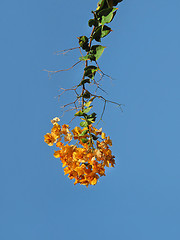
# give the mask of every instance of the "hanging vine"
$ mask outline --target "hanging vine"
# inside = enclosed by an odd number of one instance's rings
[[[96,184],[101,176],[105,176],[105,167],[114,167],[115,163],[115,157],[110,149],[112,142],[109,136],[104,133],[101,128],[97,129],[94,125],[97,119],[97,113],[93,111],[94,100],[97,99],[102,100],[104,104],[98,123],[101,121],[106,107],[106,103],[109,102],[121,107],[121,104],[115,102],[105,98],[103,95],[98,95],[97,90],[104,91],[99,82],[105,76],[110,77],[103,72],[100,68],[97,61],[100,58],[104,51],[105,47],[101,45],[101,39],[107,36],[112,31],[108,24],[113,20],[118,9],[115,6],[123,0],[100,0],[97,9],[92,12],[93,18],[88,21],[88,24],[92,29],[90,36],[82,36],[78,37],[79,47],[68,49],[60,52],[64,54],[75,49],[79,49],[81,54],[78,62],[68,69],[53,71],[46,71],[51,75],[63,71],[67,71],[73,68],[81,62],[84,62],[84,67],[82,79],[78,85],[74,86],[70,89],[62,89],[62,94],[67,91],[74,91],[76,97],[74,101],[63,106],[63,108],[71,107],[69,110],[74,110],[76,111],[73,118],[79,117],[82,121],[80,123],[80,127],[77,126],[73,129],[71,131],[69,125],[65,124],[61,126],[59,124],[60,119],[57,117],[51,120],[53,126],[50,133],[46,133],[44,141],[51,147],[54,143],[58,149],[54,153],[54,158],[60,158],[64,168],[64,173],[67,174],[70,179],[75,179],[74,185],[78,183],[87,186]],[[95,90],[89,90],[89,85],[95,86]],[[94,41],[98,42],[98,45],[96,42],[93,46]],[[98,80],[97,74],[99,74],[99,78]]]

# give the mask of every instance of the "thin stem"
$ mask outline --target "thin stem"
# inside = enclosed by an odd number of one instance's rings
[[[76,47],[72,48],[66,49],[60,51],[56,51],[55,54],[58,55],[63,54],[64,55],[70,51],[77,49],[80,49],[80,47]]]
[[[85,101],[83,95],[86,89],[85,90],[85,86],[83,83],[82,88],[82,94],[81,92],[82,100],[82,111],[84,108]],[[95,26],[94,26],[91,33],[90,37],[89,46],[89,50],[91,48],[92,38],[95,28]],[[85,69],[88,65],[88,60],[86,60],[85,63]],[[83,76],[82,80],[84,80],[85,76],[84,78],[84,73]],[[89,53],[88,51],[87,55]],[[85,71],[84,72],[85,74]]]
[[[68,71],[73,68],[82,61],[79,61],[77,62],[70,67],[71,68],[59,70],[55,71],[51,71],[44,69],[43,71],[49,72],[47,73],[49,74],[53,74],[64,71]]]

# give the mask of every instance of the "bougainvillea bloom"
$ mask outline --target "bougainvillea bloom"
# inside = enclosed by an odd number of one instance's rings
[[[65,124],[61,126],[57,123],[60,119],[56,118],[51,121],[53,124],[51,131],[51,133],[47,133],[44,140],[49,146],[53,146],[54,143],[58,149],[54,153],[54,158],[60,158],[64,168],[64,174],[67,174],[70,179],[75,179],[74,184],[79,184],[87,186],[90,185],[95,185],[100,177],[105,176],[105,167],[114,167],[115,163],[114,157],[108,146],[112,146],[112,142],[109,137],[106,137],[105,133],[102,132],[102,129],[96,129],[91,125],[87,128],[75,127],[71,132],[69,126]],[[71,144],[72,140],[76,140],[76,144]]]

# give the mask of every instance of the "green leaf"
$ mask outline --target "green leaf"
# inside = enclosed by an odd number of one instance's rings
[[[84,104],[86,105],[84,106],[89,107],[92,102],[95,98],[96,97],[92,97],[89,101]]]
[[[80,36],[79,38],[78,36],[79,42],[79,44],[82,49],[87,51],[88,52],[90,48],[89,49],[88,43],[89,41],[87,37],[85,36]]]
[[[83,138],[80,140],[84,143],[87,143],[89,140],[85,138]]]
[[[91,122],[95,122],[96,118],[97,113],[96,115],[96,113],[92,113],[92,114],[86,116],[87,120],[91,123]]]
[[[87,91],[81,96],[84,98],[89,99],[91,95],[89,91],[85,90]]]
[[[87,127],[88,125],[88,123],[84,121],[82,122],[80,122],[80,126],[83,127]]]
[[[87,109],[83,109],[83,113],[87,113],[91,110],[92,106],[89,107],[85,108]]]
[[[80,86],[86,83],[90,83],[90,79],[86,79],[82,80],[80,84],[77,86]]]
[[[83,116],[84,115],[82,111],[78,111],[78,112],[73,115],[75,116]]]
[[[84,71],[91,70],[93,70],[96,71],[100,69],[95,66],[91,65],[90,65],[86,67],[85,66]]]
[[[88,119],[88,121],[89,125],[95,122],[95,118],[92,118]]]
[[[101,32],[102,26],[98,26],[100,27],[97,27],[94,33],[92,38],[96,40],[97,42],[101,42]]]
[[[117,8],[109,8],[101,10],[98,14],[99,17],[101,17],[101,24],[103,25],[107,23],[110,23],[113,19],[117,10]]]
[[[106,36],[112,31],[111,28],[107,27],[109,26],[104,25],[103,27],[102,25],[102,29],[101,36],[102,38]]]
[[[112,31],[111,28],[107,27],[109,26],[104,25],[103,26],[99,26],[95,31],[93,35],[93,40],[94,38],[97,42],[101,42],[101,38],[105,37],[106,36]]]
[[[84,61],[88,60],[88,55],[80,57],[79,58],[80,61]]]
[[[107,0],[100,0],[98,3],[98,7],[96,12],[100,11],[105,8],[108,8]]]
[[[83,47],[83,45],[88,43],[88,37],[84,36],[80,36],[79,38],[78,36],[79,42],[80,47]]]
[[[103,16],[107,16],[111,13],[113,9],[111,8],[107,8],[103,9],[97,13],[97,17],[99,18]]]
[[[94,78],[95,74],[95,73],[100,69],[95,66],[91,65],[89,67],[88,65],[85,69],[84,67],[84,78],[86,76],[92,79]]]
[[[92,114],[88,115],[88,118],[95,118],[97,114],[94,112]]]
[[[95,122],[95,119],[93,118],[89,118],[88,120],[89,126],[90,124]]]
[[[85,106],[88,107],[90,106],[91,102],[92,101],[89,101],[85,103]]]
[[[104,46],[98,45],[94,45],[93,47],[92,45],[90,52],[92,51],[93,54],[94,52],[95,60],[97,61],[99,59],[103,52],[105,48]]]
[[[79,136],[83,136],[87,134],[89,130],[85,130],[80,134],[79,135]]]
[[[79,41],[85,43],[89,42],[88,41],[88,37],[86,36],[82,36],[78,37]]]
[[[79,60],[84,61],[89,60],[93,61],[97,61],[102,54],[104,50],[105,47],[100,45],[96,45],[92,46],[88,55],[84,56],[79,58]]]
[[[124,0],[111,0],[111,5],[110,3],[109,5],[110,1],[108,0],[100,0],[98,4],[98,9],[97,7],[96,13],[97,13],[103,9],[110,8],[113,6],[115,6],[119,3],[123,1]]]
[[[95,55],[93,54],[88,54],[88,55],[81,57],[79,57],[79,60],[84,61],[89,60],[93,61],[94,60],[95,62]]]
[[[96,27],[97,27],[99,23],[98,22],[98,21],[94,19],[90,19],[88,22],[89,27],[95,26]]]
[[[97,140],[99,138],[93,134],[91,134],[93,139],[93,140]]]

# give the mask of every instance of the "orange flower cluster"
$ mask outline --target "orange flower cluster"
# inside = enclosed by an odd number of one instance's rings
[[[64,173],[67,174],[70,179],[75,179],[74,185],[75,184],[79,183],[88,187],[88,185],[95,185],[100,177],[105,175],[105,167],[114,167],[115,161],[109,146],[112,146],[112,142],[109,137],[105,136],[101,129],[98,130],[91,125],[87,128],[82,129],[79,127],[75,127],[70,133],[69,126],[65,124],[61,126],[57,123],[60,119],[56,118],[51,121],[53,124],[53,128],[51,129],[51,133],[47,133],[44,140],[50,147],[55,143],[59,150],[54,152],[54,157],[59,158],[62,162],[64,169]],[[71,140],[75,140],[78,142],[74,145],[70,145]],[[64,137],[64,142],[68,142],[67,144],[61,143]]]

